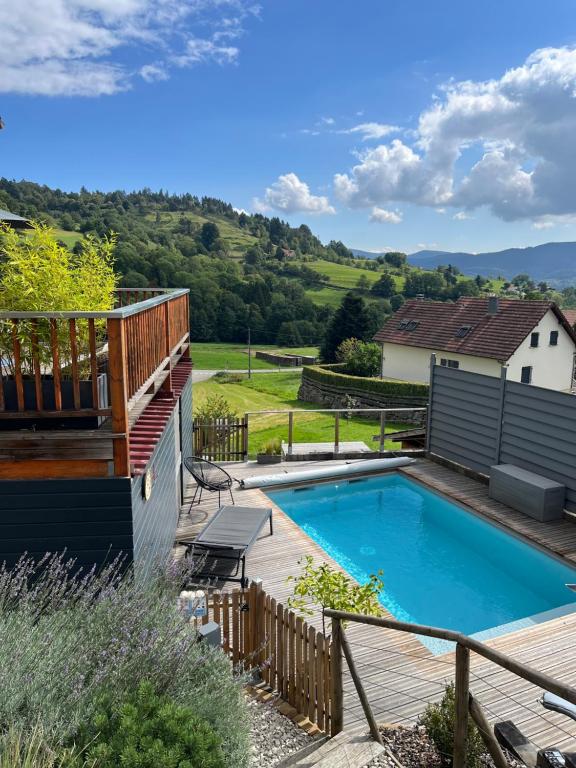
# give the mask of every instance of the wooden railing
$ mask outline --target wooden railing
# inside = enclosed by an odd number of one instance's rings
[[[119,307],[107,312],[0,312],[0,420],[15,419],[37,425],[45,419],[67,419],[77,417],[94,417],[101,421],[110,415],[114,440],[115,475],[129,475],[128,453],[129,414],[144,397],[152,395],[159,388],[171,389],[171,370],[180,357],[188,354],[188,290],[123,289],[117,292]]]
[[[473,638],[456,631],[425,625],[421,625],[368,615],[357,614],[325,608],[324,615],[332,620],[332,677],[331,700],[332,714],[331,724],[332,736],[344,729],[344,694],[342,668],[342,659],[346,661],[370,730],[374,739],[382,744],[382,738],[362,681],[358,672],[344,625],[348,623],[356,623],[439,639],[455,643],[455,720],[454,729],[453,768],[466,768],[466,761],[469,715],[473,719],[497,768],[507,768],[508,763],[497,741],[480,704],[470,691],[470,656],[473,652],[521,678],[576,705],[576,689]]]
[[[338,453],[340,446],[340,429],[342,416],[346,417],[350,414],[366,414],[371,418],[379,419],[379,440],[378,453],[385,453],[385,440],[394,440],[394,432],[387,432],[387,421],[392,414],[399,417],[393,419],[398,422],[403,414],[422,414],[423,421],[427,411],[427,407],[407,407],[395,408],[343,408],[329,409],[325,408],[272,410],[253,411],[245,413],[245,421],[247,426],[251,416],[270,415],[286,415],[288,424],[287,452],[289,456],[293,452],[295,425],[295,415],[300,414],[311,414],[322,413],[334,415],[334,453]]]

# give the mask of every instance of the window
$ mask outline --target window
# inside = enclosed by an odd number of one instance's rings
[[[460,338],[464,338],[466,336],[471,332],[472,328],[472,326],[466,325],[461,327],[460,327],[456,333],[456,337]]]
[[[539,332],[535,332],[531,334],[530,341],[530,346],[533,347],[538,347],[539,343]]]
[[[549,340],[549,344],[552,346],[556,346],[558,343],[558,331],[551,331],[550,334]]]
[[[416,329],[419,325],[419,321],[413,320],[402,320],[398,325],[398,330],[405,330],[412,331]]]
[[[456,369],[459,368],[459,361],[451,359],[441,358],[440,363],[440,365],[445,367],[452,368]]]
[[[532,377],[532,366],[523,366],[521,372],[521,383],[530,384]]]

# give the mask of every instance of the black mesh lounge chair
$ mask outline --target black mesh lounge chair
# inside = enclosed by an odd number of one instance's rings
[[[194,574],[195,578],[202,577],[218,578],[240,582],[244,588],[248,583],[245,572],[246,568],[246,558],[265,524],[269,522],[270,535],[273,535],[272,509],[234,506],[222,506],[192,542],[179,540],[177,544],[186,546],[185,557],[193,557],[197,554],[205,559],[205,570]],[[241,577],[237,577],[241,565]]]
[[[189,512],[195,503],[200,503],[203,490],[218,493],[218,502],[220,507],[221,501],[221,491],[227,491],[230,493],[232,504],[236,504],[231,490],[233,482],[232,477],[223,469],[219,466],[211,462],[199,457],[190,457],[184,459],[184,464],[196,482],[196,488],[190,505]]]

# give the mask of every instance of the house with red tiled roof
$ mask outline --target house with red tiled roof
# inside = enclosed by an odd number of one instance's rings
[[[507,377],[511,380],[562,391],[572,389],[574,378],[574,360],[576,352],[576,332],[561,310],[551,301],[527,301],[494,297],[482,298],[462,297],[455,303],[416,299],[407,301],[385,324],[373,339],[382,347],[382,376],[387,379],[420,382],[428,382],[431,355],[436,354],[437,364],[492,376],[500,376],[502,366],[507,366]]]

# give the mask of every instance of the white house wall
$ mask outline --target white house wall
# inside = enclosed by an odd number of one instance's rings
[[[571,338],[561,325],[553,312],[549,310],[533,331],[539,332],[539,346],[535,348],[530,348],[530,334],[524,341],[508,361],[508,369],[507,376],[510,381],[521,381],[521,369],[525,366],[532,366],[532,378],[531,383],[536,386],[562,391],[568,390],[572,387],[573,360],[575,348]],[[550,331],[558,331],[558,342],[556,346],[550,346],[549,341]]]
[[[500,376],[500,362],[491,359],[440,351],[432,349],[414,347],[386,342],[382,346],[383,350],[382,365],[382,376],[385,378],[424,383],[429,383],[430,361],[431,354],[435,353],[439,364],[441,358],[459,361],[461,369],[487,375]]]
[[[540,334],[538,347],[530,348],[530,333],[508,361],[507,379],[514,381],[521,382],[521,371],[524,366],[532,366],[532,385],[563,391],[568,390],[572,387],[573,364],[575,348],[571,338],[558,321],[554,313],[550,309],[533,330]],[[382,377],[389,379],[428,383],[429,377],[430,356],[435,352],[438,364],[442,358],[458,361],[460,369],[476,373],[500,377],[501,363],[492,359],[386,342],[382,345]],[[552,347],[549,342],[550,331],[558,330],[558,344]]]

